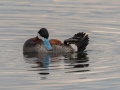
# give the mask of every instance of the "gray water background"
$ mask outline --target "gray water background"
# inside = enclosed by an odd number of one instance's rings
[[[0,90],[120,90],[120,67],[119,69],[120,63],[120,22],[120,0],[1,0],[0,3]],[[90,40],[90,44],[88,46],[86,50],[87,55],[86,56],[88,61],[81,63],[69,59],[65,60],[62,56],[51,57],[51,61],[49,62],[47,67],[42,67],[38,64],[43,61],[37,62],[35,58],[25,58],[22,52],[22,47],[25,41],[29,38],[36,36],[38,30],[43,27],[48,29],[50,34],[50,38],[54,38],[58,39],[62,41],[67,38],[72,37],[75,33],[82,32],[86,32],[89,36]],[[86,67],[80,68],[75,68],[71,65],[78,65],[89,65]]]

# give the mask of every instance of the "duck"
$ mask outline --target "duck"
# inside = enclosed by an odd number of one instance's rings
[[[55,39],[49,39],[49,33],[47,29],[45,28],[41,28],[37,33],[37,35],[36,36],[25,41],[25,42],[23,46],[23,53],[71,53],[84,51],[89,43],[89,39],[88,34],[84,33],[85,32],[80,32],[73,35],[73,37],[66,39],[62,42],[61,40]]]

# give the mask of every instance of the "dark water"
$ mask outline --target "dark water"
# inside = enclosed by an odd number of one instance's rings
[[[2,0],[0,3],[0,59],[0,90],[119,90],[120,88],[119,83],[120,85],[120,67],[119,69],[120,61],[119,62],[120,54],[120,37],[119,39],[120,33],[120,0],[91,0],[93,1],[87,0]],[[36,36],[37,31],[42,27],[46,27],[50,33],[50,38],[56,38],[62,41],[67,38],[71,37],[73,35],[78,32],[85,32],[89,35],[90,39],[90,43],[87,48],[85,52],[81,54],[70,54],[64,55],[60,54],[56,55],[55,54],[49,55],[45,54],[31,55],[23,55],[22,47],[24,42],[29,38]]]

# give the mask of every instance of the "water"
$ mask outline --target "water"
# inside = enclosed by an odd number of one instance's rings
[[[85,0],[34,0],[36,1],[30,0],[4,0],[0,2],[0,52],[1,50],[0,57],[0,90],[60,90],[116,90],[120,90],[120,70],[119,66],[120,64],[119,59],[120,47],[119,49],[120,41],[119,37],[120,33],[119,31],[120,27],[120,0],[91,0],[93,1]],[[71,55],[69,54],[65,56],[63,55],[36,55],[24,56],[22,52],[22,47],[25,41],[29,38],[36,36],[37,31],[43,27],[48,29],[50,34],[50,38],[56,38],[62,41],[67,38],[71,37],[73,35],[78,32],[85,32],[89,35],[90,39],[90,43],[87,48],[85,53],[81,55]],[[78,58],[72,58],[76,56]]]

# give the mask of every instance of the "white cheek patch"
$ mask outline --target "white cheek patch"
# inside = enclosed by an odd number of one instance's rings
[[[43,39],[43,36],[42,38],[38,32],[37,36],[39,39]]]

